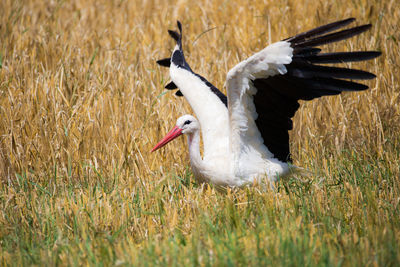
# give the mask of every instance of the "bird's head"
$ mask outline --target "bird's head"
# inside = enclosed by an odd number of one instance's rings
[[[182,133],[185,134],[191,134],[198,130],[199,130],[199,124],[196,118],[191,115],[184,115],[177,119],[176,126],[182,129]]]
[[[152,152],[164,146],[171,141],[176,138],[183,134],[189,134],[189,135],[194,133],[200,129],[200,127],[199,123],[196,118],[191,115],[184,115],[177,119],[176,125],[172,130],[168,132],[165,136],[151,151]]]

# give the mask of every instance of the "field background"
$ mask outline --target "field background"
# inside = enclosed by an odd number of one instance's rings
[[[399,86],[400,68],[400,0],[378,0],[188,1],[118,1],[102,0],[38,1],[0,0],[0,265],[140,265],[233,266],[246,265],[393,266],[400,265],[400,90]],[[184,100],[164,91],[163,86],[169,81],[168,70],[157,66],[155,60],[169,56],[174,45],[166,30],[175,28],[177,18],[182,21],[184,30],[184,47],[189,65],[218,87],[223,88],[226,73],[234,65],[270,43],[320,25],[349,17],[357,17],[357,24],[373,23],[371,30],[348,41],[324,47],[328,50],[381,50],[383,56],[365,63],[354,63],[353,67],[365,69],[375,73],[378,78],[367,82],[371,91],[325,98],[303,104],[295,118],[291,148],[295,164],[309,169],[315,174],[301,180],[293,178],[278,182],[276,192],[261,192],[257,187],[220,193],[211,187],[198,185],[191,176],[184,137],[156,153],[148,153],[153,145],[172,127],[179,116],[191,112]]]

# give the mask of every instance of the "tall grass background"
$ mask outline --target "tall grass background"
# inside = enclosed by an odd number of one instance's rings
[[[400,48],[400,1],[357,0],[207,1],[123,1],[96,0],[44,1],[1,0],[0,5],[0,266],[37,265],[135,265],[236,266],[240,265],[321,266],[395,266],[400,264],[400,166]],[[278,182],[274,192],[265,192],[256,187],[220,193],[210,186],[197,184],[191,173],[184,138],[155,153],[148,152],[181,115],[192,112],[184,100],[162,89],[169,80],[168,70],[156,66],[155,60],[169,56],[174,44],[165,30],[175,28],[177,18],[183,23],[185,53],[190,66],[222,90],[227,71],[237,63],[269,44],[317,26],[348,17],[357,17],[357,24],[372,23],[372,30],[346,41],[324,47],[328,51],[380,50],[383,56],[367,62],[347,65],[376,73],[376,79],[367,82],[371,90],[304,102],[294,118],[294,129],[290,134],[294,164],[308,169],[314,174],[304,179],[289,178]]]

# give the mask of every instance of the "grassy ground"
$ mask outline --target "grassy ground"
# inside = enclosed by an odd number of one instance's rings
[[[0,9],[0,265],[156,265],[242,265],[398,266],[400,262],[400,90],[399,86],[400,60],[399,50],[400,0],[342,0],[250,1],[248,5],[240,1],[113,1],[106,0],[36,1],[1,0]],[[257,188],[230,191],[224,194],[195,182],[189,169],[186,147],[183,139],[151,155],[148,151],[174,124],[177,117],[191,111],[185,102],[164,91],[163,87],[168,80],[168,70],[157,67],[154,60],[168,56],[174,45],[165,30],[175,27],[176,18],[184,25],[184,42],[187,58],[192,67],[222,89],[226,72],[238,62],[272,42],[316,26],[351,16],[358,17],[358,24],[371,22],[373,26],[369,32],[341,44],[328,46],[327,50],[379,50],[384,52],[380,58],[355,66],[376,73],[378,78],[368,83],[372,90],[356,94],[349,93],[303,104],[295,118],[295,129],[291,132],[294,163],[315,173],[305,181],[292,178],[278,182],[276,192],[262,192]]]

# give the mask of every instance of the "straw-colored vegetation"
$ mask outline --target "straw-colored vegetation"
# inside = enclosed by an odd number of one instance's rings
[[[163,1],[114,1],[104,0],[38,1],[0,0],[0,265],[164,265],[291,265],[398,266],[400,262],[400,172],[399,168],[400,148],[400,48],[400,0],[241,1]],[[315,173],[302,181],[292,178],[278,182],[275,192],[261,192],[257,187],[221,193],[211,187],[198,185],[191,175],[184,138],[155,153],[148,152],[181,115],[191,112],[185,100],[164,92],[163,86],[168,82],[168,70],[157,66],[155,60],[168,56],[174,44],[165,30],[175,27],[177,18],[183,22],[186,55],[191,67],[222,89],[226,72],[238,62],[269,44],[313,27],[348,17],[356,17],[358,24],[373,23],[371,30],[348,41],[326,47],[327,50],[381,50],[383,55],[377,59],[352,65],[378,74],[377,79],[367,82],[371,90],[359,93],[348,93],[303,104],[296,116],[291,145],[294,163]]]

